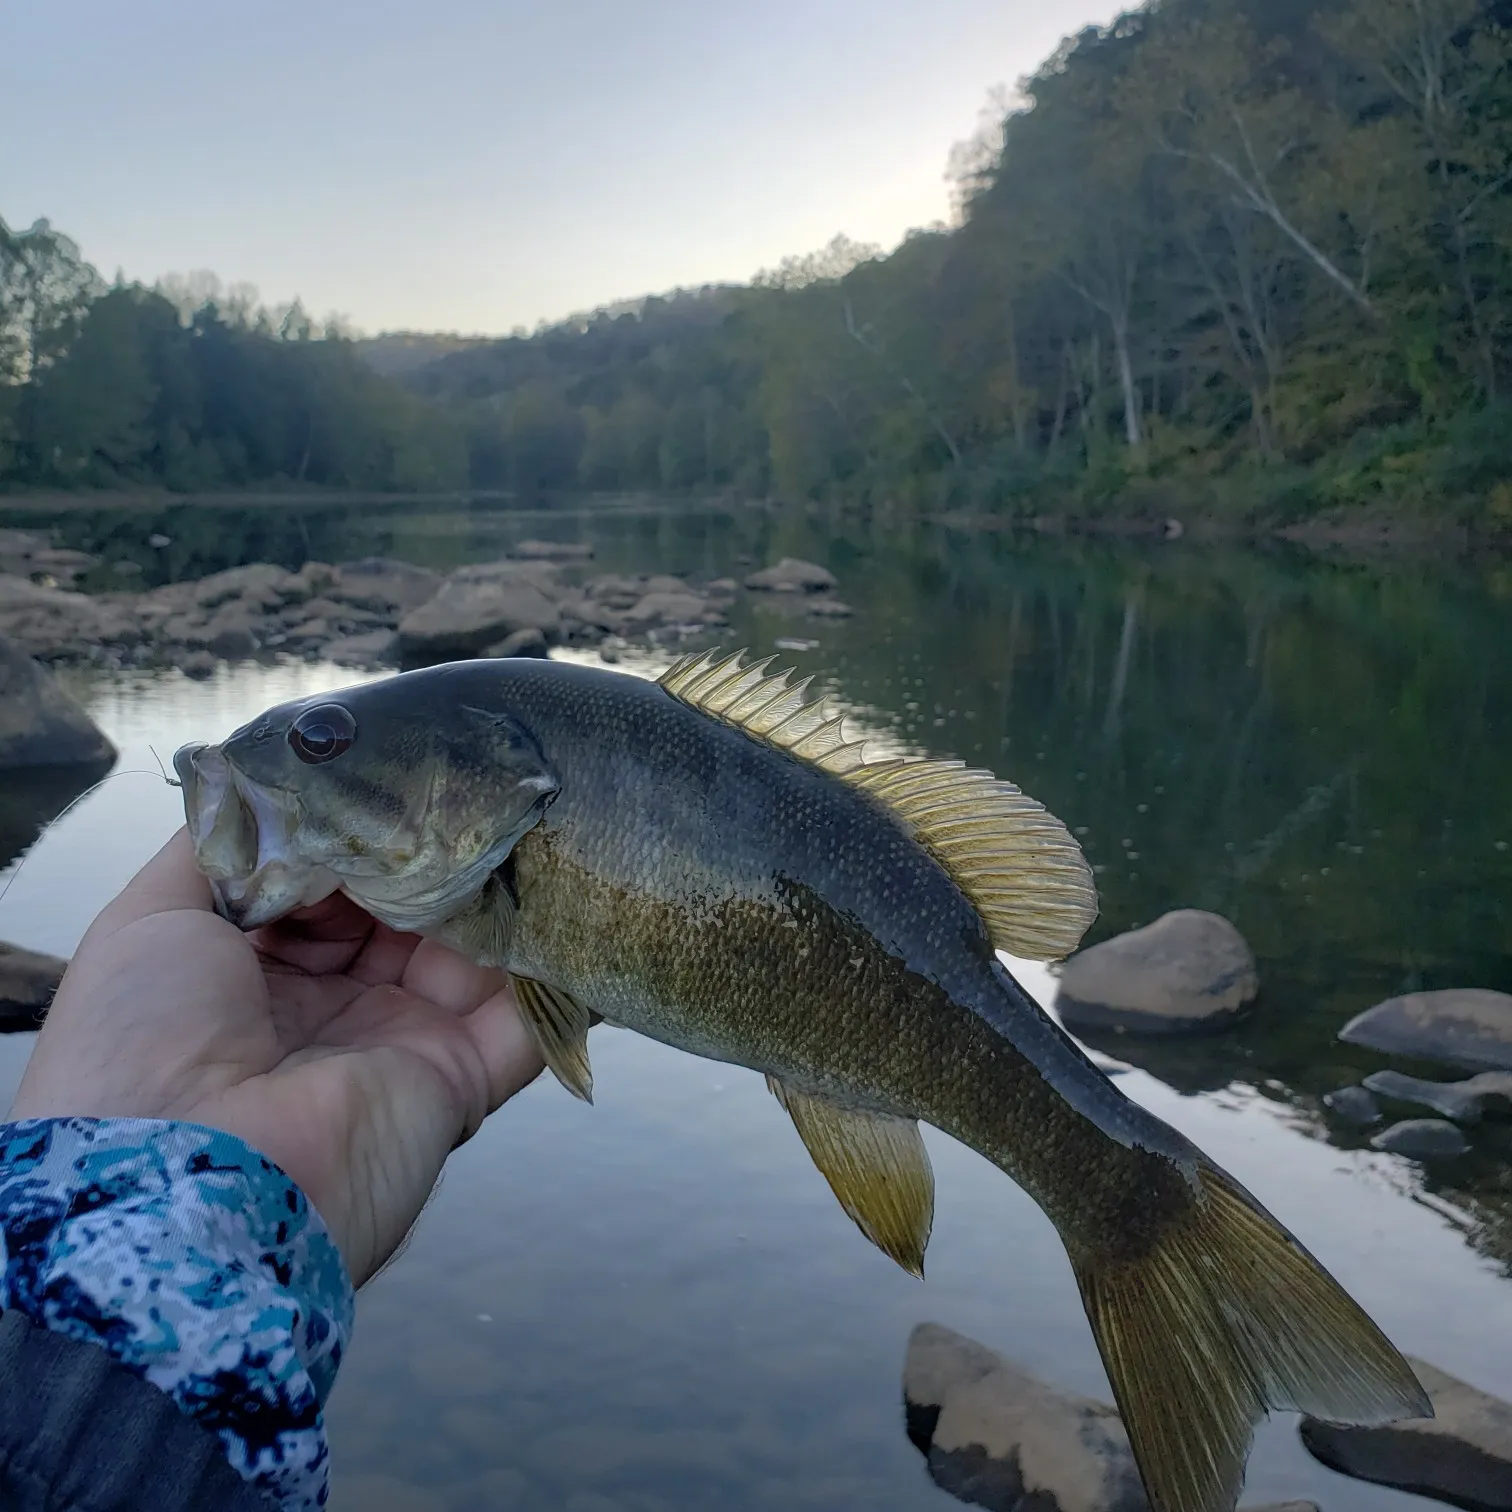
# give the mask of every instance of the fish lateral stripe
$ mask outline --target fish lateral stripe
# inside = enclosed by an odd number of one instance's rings
[[[692,653],[675,661],[657,682],[681,703],[864,791],[881,803],[943,867],[980,914],[995,948],[1025,959],[1059,960],[1074,950],[1099,911],[1091,868],[1064,824],[1012,783],[957,760],[889,757],[869,762],[863,742],[846,739],[843,716],[827,698],[806,699],[811,677],[792,684],[793,668],[769,672],[775,656],[747,664],[745,651]]]

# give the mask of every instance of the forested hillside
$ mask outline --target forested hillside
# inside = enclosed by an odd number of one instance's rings
[[[266,313],[215,290],[104,288],[63,239],[46,228],[0,239],[0,478],[58,484],[154,479],[182,489],[265,479],[397,488],[708,489],[1026,512],[1147,507],[1172,499],[1259,518],[1292,518],[1334,506],[1371,505],[1508,529],[1512,514],[1512,0],[1166,0],[1072,39],[952,157],[959,224],[913,233],[890,256],[842,239],[736,287],[717,287],[640,301],[423,361],[425,338],[390,338],[366,366],[361,345],[312,326],[299,310]]]

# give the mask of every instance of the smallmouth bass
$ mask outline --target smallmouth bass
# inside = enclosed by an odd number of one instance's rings
[[[1023,990],[995,952],[1052,960],[1070,953],[1096,913],[1090,871],[1066,828],[1012,785],[954,762],[868,758],[833,712],[763,664],[707,654],[680,660],[657,682],[548,660],[475,661],[436,667],[275,707],[215,746],[187,746],[174,757],[198,860],[226,917],[249,929],[340,889],[383,923],[442,939],[478,962],[505,967],[549,1067],[572,1093],[592,1100],[587,1035],[594,1014],[696,1054],[762,1071],[848,1215],[893,1260],[920,1275],[933,1215],[933,1181],[918,1124],[926,1121],[990,1159],[1034,1198],[1060,1233],[1155,1512],[1225,1512],[1236,1504],[1255,1423],[1274,1407],[1359,1425],[1432,1414],[1426,1395],[1403,1359],[1358,1306],[1256,1200],[1175,1130],[1124,1097]]]

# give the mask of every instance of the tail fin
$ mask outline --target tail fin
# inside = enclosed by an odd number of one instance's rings
[[[1143,1257],[1130,1261],[1072,1258],[1082,1296],[1154,1512],[1230,1512],[1237,1502],[1255,1424],[1272,1408],[1298,1410],[1331,1422],[1368,1425],[1433,1414],[1429,1399],[1406,1362],[1360,1308],[1303,1248],[1225,1173],[1201,1160],[1196,1170],[1203,1194],[1184,1218]]]

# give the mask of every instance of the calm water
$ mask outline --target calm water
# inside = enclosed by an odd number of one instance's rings
[[[142,569],[133,579],[105,570],[100,586],[192,575],[251,558],[299,562],[384,552],[439,566],[487,556],[529,534],[593,540],[597,570],[674,570],[712,578],[788,552],[828,563],[857,615],[839,624],[791,618],[775,605],[742,602],[727,641],[767,649],[780,636],[820,642],[792,660],[831,679],[863,722],[899,741],[994,766],[1043,800],[1081,834],[1103,890],[1097,939],[1182,905],[1220,909],[1242,927],[1260,958],[1263,1001],[1242,1029],[1154,1050],[1120,1037],[1100,1046],[1142,1067],[1121,1085],[1212,1151],[1293,1226],[1406,1349],[1512,1397],[1512,1140],[1500,1129],[1476,1134],[1477,1154],[1429,1175],[1328,1126],[1319,1096],[1385,1062],[1334,1042],[1343,1020],[1385,995],[1422,986],[1512,986],[1512,569],[1352,563],[1186,544],[1114,547],[913,529],[887,532],[759,512],[606,509],[552,513],[261,510],[76,513],[60,519],[61,537]],[[548,1079],[512,1102],[454,1162],[406,1251],[363,1295],[356,1341],[331,1408],[339,1509],[495,1509],[944,1509],[903,1431],[898,1383],[909,1329],[935,1319],[1000,1348],[1059,1386],[1108,1395],[1060,1244],[1036,1208],[987,1163],[929,1130],[940,1205],[925,1285],[906,1278],[854,1233],[758,1078],[603,1028],[593,1037],[597,1107],[578,1105]],[[0,937],[66,954],[98,908],[181,819],[177,793],[153,775],[118,776],[45,834],[0,904]],[[79,676],[75,685],[135,770],[189,738],[215,738],[274,700],[352,680],[325,664],[246,665],[198,685],[171,673]],[[1261,1431],[1247,1501],[1311,1497],[1333,1512],[1425,1504],[1333,1475],[1309,1460],[1286,1419]],[[32,794],[0,800],[0,860],[30,841]],[[28,1043],[0,1041],[0,1092],[18,1077]],[[1026,985],[1048,1002],[1054,980],[1026,967]]]

